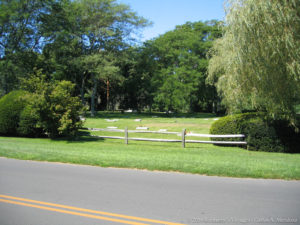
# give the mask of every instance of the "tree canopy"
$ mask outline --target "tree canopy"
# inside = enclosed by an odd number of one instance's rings
[[[34,68],[42,69],[49,76],[60,80],[65,79],[70,80],[78,84],[83,83],[80,87],[85,90],[85,84],[83,80],[89,79],[92,75],[89,71],[78,62],[89,55],[102,54],[106,52],[111,55],[125,48],[133,40],[131,34],[135,33],[141,28],[147,26],[149,22],[132,11],[129,6],[117,3],[115,0],[77,0],[73,1],[69,0],[35,0],[23,1],[11,0],[0,1],[0,96],[20,87],[20,78],[24,78],[33,72]]]
[[[213,87],[205,83],[207,72],[208,59],[206,57],[207,52],[211,48],[213,40],[221,36],[221,32],[219,28],[221,24],[216,21],[210,21],[205,23],[201,22],[188,23],[176,27],[173,31],[170,31],[149,42],[145,47],[150,54],[155,65],[154,71],[151,81],[154,93],[153,102],[159,110],[187,112],[192,111],[210,111],[214,102],[215,91]]]
[[[279,0],[266,1],[256,0],[231,0],[227,2],[227,11],[223,37],[216,41],[210,53],[212,57],[209,63],[209,81],[216,85],[219,93],[223,98],[223,102],[227,107],[230,113],[243,110],[252,110],[267,111],[270,116],[277,117],[284,117],[293,118],[295,114],[295,105],[300,103],[300,98],[299,96],[300,88],[300,2],[296,0],[283,1]]]

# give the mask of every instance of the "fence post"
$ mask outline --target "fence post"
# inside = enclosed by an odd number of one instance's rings
[[[185,148],[185,141],[186,129],[183,129],[182,132],[182,136],[181,134],[182,138],[182,147]]]
[[[125,127],[125,144],[128,144],[128,127]]]

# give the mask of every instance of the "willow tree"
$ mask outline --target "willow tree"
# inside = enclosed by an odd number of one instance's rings
[[[216,85],[219,93],[223,96],[223,102],[227,107],[229,112],[233,112],[245,109],[253,109],[267,112],[274,117],[283,117],[291,119],[295,116],[295,105],[299,103],[300,95],[300,0],[274,0],[270,1],[252,0],[228,0],[226,6],[226,18],[224,30],[224,36],[215,42],[211,52],[211,57],[208,71],[209,73],[208,80]]]

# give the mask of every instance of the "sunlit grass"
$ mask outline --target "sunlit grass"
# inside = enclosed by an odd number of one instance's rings
[[[186,144],[186,148],[182,148],[180,143],[143,142],[129,141],[129,145],[126,145],[123,140],[102,139],[89,136],[89,132],[83,131],[76,140],[62,139],[57,140],[43,139],[0,137],[0,156],[19,159],[45,161],[70,163],[109,167],[133,168],[153,170],[172,171],[211,175],[237,177],[269,178],[290,179],[300,179],[300,154],[287,154],[277,153],[255,152],[248,151],[237,147],[221,147],[208,144]],[[171,131],[181,131],[184,127],[194,132],[208,133],[208,128],[213,121],[214,116],[208,113],[207,117],[201,116],[190,118],[172,118],[163,116],[152,118],[153,115],[129,115],[130,118],[121,118],[121,116],[129,116],[125,114],[103,114],[100,118],[92,119],[88,118],[85,125],[87,127],[94,127],[103,128],[113,125],[104,119],[107,118],[119,118],[119,121],[112,123],[116,126],[122,129],[126,126],[133,130],[140,123],[133,120],[136,118],[142,118],[141,124],[149,126],[149,130],[167,129]],[[175,135],[165,135],[143,134],[148,137],[178,139],[182,138]],[[107,135],[122,136],[122,133],[104,133]],[[177,120],[178,126],[169,125],[174,123],[173,120]],[[95,135],[102,132],[91,132]],[[141,134],[130,134],[130,136],[135,136]]]

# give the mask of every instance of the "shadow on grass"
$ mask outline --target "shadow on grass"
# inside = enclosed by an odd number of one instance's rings
[[[89,132],[85,131],[79,131],[77,136],[72,138],[68,137],[54,139],[52,140],[59,141],[67,141],[67,143],[78,143],[95,142],[99,142],[99,141],[103,142],[104,140],[104,138],[102,138],[91,136]]]

